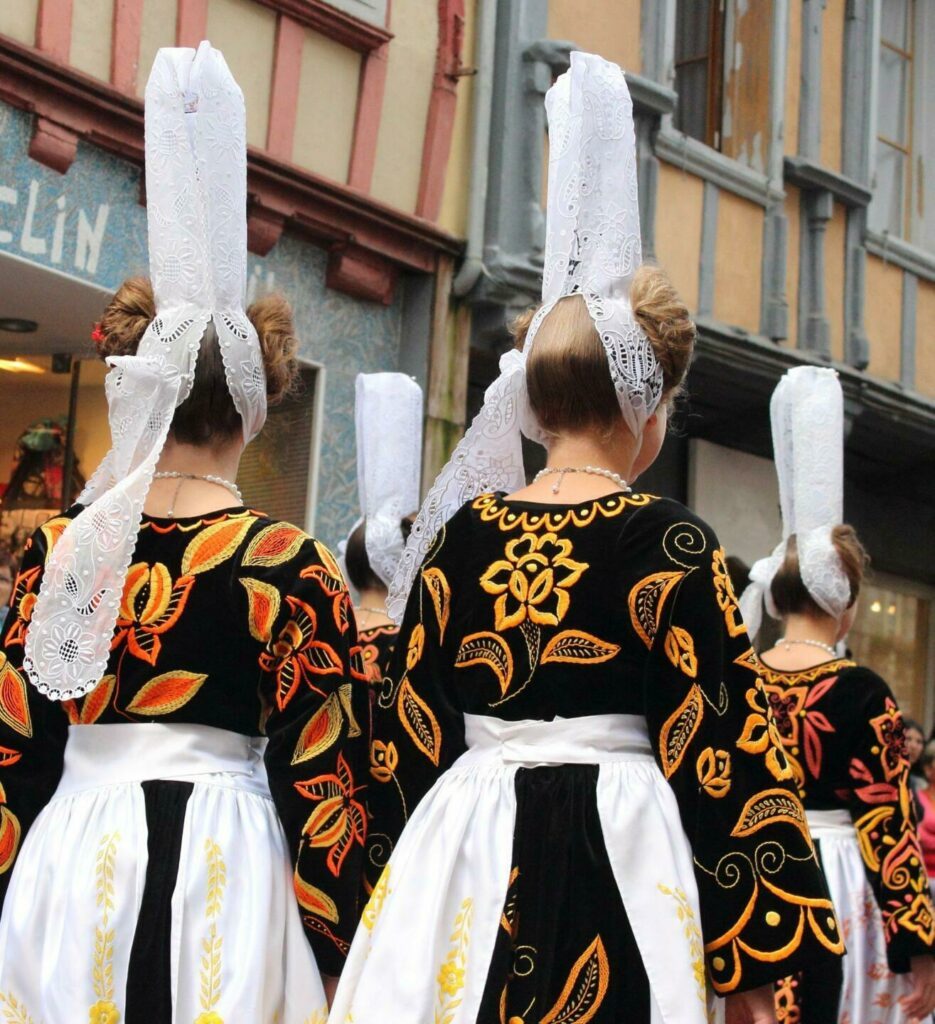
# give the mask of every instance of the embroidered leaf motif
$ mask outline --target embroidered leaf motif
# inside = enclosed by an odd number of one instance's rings
[[[570,663],[585,661],[599,663],[608,661],[616,655],[620,649],[618,645],[606,642],[585,632],[567,630],[559,633],[549,641],[541,657],[541,664],[549,662]]]
[[[752,671],[756,674],[760,674],[761,668],[759,660],[753,647],[752,646],[738,657],[734,659],[734,663],[740,666],[748,669]]]
[[[671,663],[686,675],[693,679],[697,677],[698,665],[692,635],[686,630],[678,626],[674,626],[668,631],[665,642],[665,652]]]
[[[397,703],[397,710],[400,721],[418,749],[437,767],[440,760],[442,736],[437,720],[429,707],[415,691],[407,677],[400,687]]]
[[[105,675],[95,688],[84,698],[79,717],[79,724],[94,724],[101,716],[106,709],[111,700],[116,683],[116,675]]]
[[[803,809],[799,801],[784,789],[769,789],[756,794],[747,801],[731,835],[739,837],[753,834],[768,824],[783,822],[790,824],[799,829],[807,841],[810,839]]]
[[[307,536],[303,531],[288,523],[275,523],[261,530],[250,542],[246,549],[242,564],[246,567],[273,567],[281,565],[293,559],[298,553]]]
[[[357,721],[354,713],[352,699],[352,687],[350,683],[344,683],[339,686],[338,691],[338,696],[341,705],[348,720],[348,738],[354,738],[359,737],[362,733],[361,726]]]
[[[561,994],[550,1012],[542,1019],[541,1024],[588,1024],[596,1015],[605,997],[609,982],[610,969],[605,949],[599,934],[573,966]]]
[[[55,545],[69,524],[70,520],[65,517],[56,517],[45,523],[41,528],[42,533],[46,542],[46,561],[50,556]]]
[[[509,648],[497,633],[484,631],[472,634],[464,639],[458,651],[455,662],[455,668],[463,668],[483,663],[493,670],[499,682],[501,694],[506,694],[511,682],[513,673],[513,657]]]
[[[340,735],[343,718],[337,693],[331,693],[309,720],[301,732],[291,763],[295,765],[305,762],[319,755],[332,746]]]
[[[0,720],[21,735],[28,738],[32,736],[32,725],[25,679],[9,662],[6,655],[0,651]]]
[[[311,672],[322,675],[333,674],[341,674],[343,670],[342,660],[333,647],[324,642],[313,640],[306,645],[303,652],[307,660]]]
[[[650,575],[641,580],[631,589],[628,600],[631,622],[634,629],[646,646],[650,648],[658,630],[665,601],[678,582],[686,575],[682,571],[665,571]]]
[[[255,520],[251,517],[223,520],[200,531],[186,548],[182,561],[182,575],[197,575],[211,570],[219,565],[235,552]]]
[[[422,577],[430,593],[434,606],[439,627],[439,643],[443,643],[446,629],[449,621],[451,592],[447,579],[441,569],[433,567],[422,572]]]
[[[322,890],[301,878],[296,867],[293,881],[294,889],[298,903],[306,910],[336,924],[339,920],[338,910],[334,901]]]
[[[20,823],[16,815],[3,805],[0,809],[0,875],[6,872],[12,865],[18,851],[21,833]]]
[[[0,746],[0,768],[11,766],[21,760],[22,756],[21,752],[15,750],[4,746]],[[0,787],[0,794],[2,794],[2,787]],[[0,803],[2,803],[3,799],[0,799]]]
[[[244,578],[239,580],[247,592],[249,613],[249,627],[252,638],[262,642],[270,642],[272,629],[279,612],[281,603],[280,591],[272,585],[252,578]]]
[[[682,704],[665,722],[660,733],[660,756],[665,777],[670,778],[678,768],[702,720],[704,708],[704,703],[700,688],[694,684]]]
[[[341,583],[341,588],[346,589],[343,574],[337,561],[331,552],[327,547],[316,540],[314,546],[323,566],[329,575]]]
[[[177,710],[185,704],[196,694],[207,678],[207,674],[200,674],[182,670],[176,670],[159,675],[144,685],[129,703],[127,710],[140,715],[165,715]]]

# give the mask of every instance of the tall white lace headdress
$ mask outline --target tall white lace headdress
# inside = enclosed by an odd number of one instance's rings
[[[136,544],[144,503],[176,409],[190,393],[201,340],[209,321],[216,327],[228,387],[242,422],[245,442],[255,438],[266,418],[266,384],[258,338],[244,311],[246,284],[246,151],[244,98],[221,53],[204,41],[197,49],[163,49],[158,52],[145,92],[145,149],[150,267],[157,311],[134,356],[111,358],[106,387],[113,446],[78,500],[85,507],[63,532],[49,559],[27,637],[25,667],[31,682],[51,699],[62,700],[88,693],[105,673],[127,571]]]
[[[402,518],[414,512],[419,506],[421,473],[423,402],[422,389],[413,379],[402,373],[385,372],[357,375],[355,403],[358,487],[362,519],[354,527],[365,521],[365,545],[368,559],[374,572],[388,588],[391,584],[403,554],[405,543],[401,527]]]
[[[782,519],[782,539],[769,557],[758,560],[750,570],[751,582],[740,599],[741,611],[751,637],[755,637],[761,625],[763,604],[772,617],[780,618],[771,596],[771,584],[784,559],[789,538],[795,534],[801,579],[813,601],[832,618],[841,619],[851,601],[850,583],[831,539],[832,529],[843,521],[843,448],[844,432],[843,397],[838,375],[834,369],[803,365],[787,371],[776,387],[771,400],[771,423]]]
[[[604,346],[625,423],[638,438],[662,396],[662,372],[649,341],[634,318],[628,297],[631,281],[642,260],[637,183],[636,149],[631,97],[621,68],[595,55],[573,51],[570,69],[560,77],[546,95],[550,142],[545,256],[541,307],[530,325],[523,352],[512,350],[500,358],[500,374],[487,390],[482,408],[431,488],[416,520],[390,592],[388,611],[400,622],[408,593],[419,567],[440,529],[463,503],[489,490],[515,490],[525,483],[520,433],[544,444],[546,439],[528,408],[524,364],[542,322],[561,297],[582,294]]]

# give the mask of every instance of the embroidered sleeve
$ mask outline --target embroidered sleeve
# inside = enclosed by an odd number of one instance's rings
[[[681,510],[686,519],[662,530],[660,569],[635,582],[628,593],[628,608],[633,629],[652,652],[645,681],[646,718],[659,765],[674,792],[694,859],[708,972],[719,995],[766,985],[822,957],[844,952],[839,930],[786,759],[758,675],[758,664],[741,618],[717,539],[706,525]]]
[[[4,897],[21,843],[38,814],[52,797],[61,778],[68,723],[64,707],[43,697],[28,681],[22,671],[25,640],[39,588],[48,551],[68,521],[60,517],[44,525],[28,543],[20,570],[15,579],[0,658],[0,898]]]
[[[465,542],[458,515],[443,529],[425,560],[411,590],[389,672],[374,700],[368,796],[371,817],[365,862],[365,888],[370,893],[376,885],[399,836],[421,798],[465,749],[463,716],[443,682],[452,675],[452,583],[455,579],[454,551]]]
[[[246,548],[239,582],[246,592],[251,633],[268,644],[260,659],[268,744],[265,759],[269,782],[293,860],[295,890],[304,923],[321,972],[339,975],[357,924],[359,884],[366,827],[364,795],[368,722],[367,689],[349,595],[336,561],[326,547],[285,523],[263,528]]]
[[[847,795],[850,813],[854,821],[866,872],[882,914],[890,969],[903,974],[910,969],[910,957],[932,953],[935,942],[935,921],[923,856],[919,842],[909,778],[909,764],[905,756],[903,720],[892,694],[883,680],[865,669],[852,669],[849,674],[866,676],[868,696],[861,715],[862,722],[848,770],[850,787]]]

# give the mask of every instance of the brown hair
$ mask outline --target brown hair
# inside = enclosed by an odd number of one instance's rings
[[[530,353],[526,371],[530,406],[542,428],[550,434],[587,429],[611,430],[620,420],[620,406],[608,369],[606,353],[582,296],[574,295],[560,300],[542,322]],[[635,317],[649,339],[663,372],[664,399],[671,399],[679,392],[691,358],[696,332],[687,308],[678,296],[666,274],[658,267],[644,264],[637,272],[631,285],[630,298]],[[528,311],[511,324],[511,331],[518,345],[523,344],[536,311]]]
[[[771,596],[781,618],[791,614],[801,614],[822,615],[826,614],[816,603],[804,585],[800,571],[796,538],[793,534],[787,541],[785,557],[774,577],[771,586]],[[864,575],[870,559],[851,525],[844,524],[833,527],[831,538],[850,584],[850,596],[849,607],[857,600]]]
[[[385,585],[372,568],[366,549],[366,520],[362,520],[349,535],[344,556],[346,570],[349,581],[358,592],[370,589],[385,589]],[[412,525],[412,517],[402,518],[400,525],[404,541],[408,539]]]
[[[227,386],[222,358],[214,324],[209,324],[202,339],[192,390],[187,399],[176,409],[171,428],[173,437],[180,443],[204,445],[216,440],[228,440],[239,435],[242,429],[241,419],[235,408]],[[290,305],[281,294],[273,294],[260,299],[250,305],[246,312],[258,334],[266,377],[267,402],[274,406],[295,390],[298,380],[297,343]],[[102,358],[135,354],[146,329],[156,314],[152,285],[145,276],[126,279],[108,304],[97,330],[97,351]]]

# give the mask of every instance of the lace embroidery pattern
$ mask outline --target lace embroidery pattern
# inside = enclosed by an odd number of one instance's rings
[[[79,498],[84,510],[66,527],[52,555],[26,642],[25,669],[35,687],[55,700],[67,700],[87,694],[104,674],[125,580],[141,524],[143,506],[176,408],[190,393],[201,339],[210,320],[215,324],[231,397],[242,419],[245,439],[249,441],[260,431],[266,416],[265,380],[257,335],[243,310],[246,278],[246,151],[244,99],[220,52],[203,43],[198,50],[168,49],[159,51],[146,90],[146,159],[150,264],[157,311],[134,356],[113,358],[106,386],[113,446]]]

